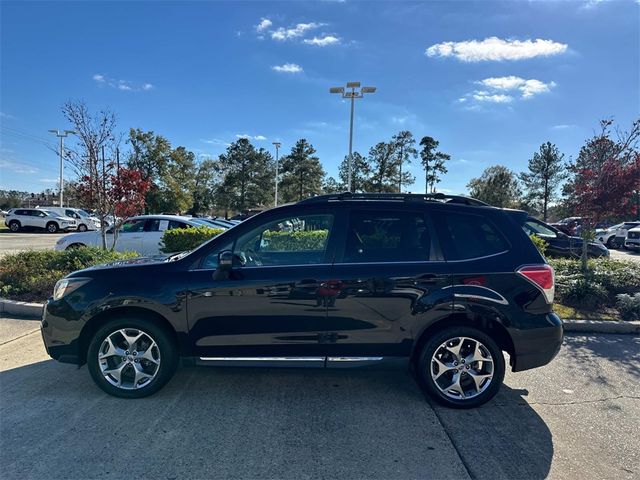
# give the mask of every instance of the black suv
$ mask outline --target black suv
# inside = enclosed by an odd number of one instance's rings
[[[506,371],[503,351],[508,353],[513,372],[545,365],[558,353],[563,337],[562,320],[553,313],[554,274],[522,228],[527,218],[526,212],[494,208],[467,197],[438,195],[362,194],[338,194],[318,197],[262,212],[191,251],[161,258],[124,261],[75,272],[59,282],[43,313],[42,332],[48,354],[60,361],[87,365],[92,378],[105,392],[122,397],[142,397],[154,393],[170,380],[181,356],[202,364],[343,367],[377,364],[392,360],[412,365],[421,384],[435,400],[452,407],[473,407],[488,401],[497,393]]]

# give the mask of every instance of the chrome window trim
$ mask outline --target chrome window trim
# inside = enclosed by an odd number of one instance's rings
[[[509,250],[506,250],[492,254],[479,257],[475,257],[467,259],[453,260],[447,260],[448,263],[457,263],[473,261],[480,260],[497,256],[502,255],[509,252]]]

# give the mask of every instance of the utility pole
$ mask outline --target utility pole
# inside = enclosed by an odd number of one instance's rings
[[[377,87],[362,87],[359,91],[355,89],[360,88],[360,82],[348,82],[345,87],[352,90],[346,92],[344,87],[334,87],[330,88],[330,93],[341,94],[342,98],[349,98],[351,102],[350,109],[350,121],[349,144],[348,167],[348,177],[347,188],[350,193],[352,190],[352,155],[353,133],[354,109],[355,99],[359,98],[363,98],[365,93],[375,93]]]
[[[276,160],[275,165],[276,163],[275,174],[275,197],[274,206],[278,206],[278,194],[279,172],[279,148],[281,147],[281,143],[279,142],[272,142],[275,147],[276,151]]]
[[[62,131],[52,129],[48,132],[55,134],[60,140],[60,149],[59,153],[60,159],[59,185],[59,206],[63,208],[63,193],[64,185],[63,180],[64,164],[64,138],[71,134],[76,134],[76,132],[72,130],[66,130]]]

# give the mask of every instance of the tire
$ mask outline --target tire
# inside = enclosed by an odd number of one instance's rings
[[[616,241],[614,236],[612,236],[607,240],[606,245],[606,247],[609,249],[614,249],[618,248],[618,245]]]
[[[87,246],[81,243],[74,243],[68,246],[67,246],[65,250],[74,250],[83,247]]]
[[[501,350],[493,339],[483,332],[471,327],[459,326],[444,329],[433,335],[423,347],[418,363],[418,378],[431,398],[445,406],[453,408],[474,408],[486,403],[496,395],[504,379],[505,367],[504,358]],[[484,360],[469,362],[470,357],[484,358]],[[456,358],[455,351],[458,346],[459,354]]]
[[[54,222],[48,222],[46,226],[46,230],[50,233],[57,233],[57,232],[59,229],[58,224]]]
[[[20,222],[16,220],[12,220],[14,221],[10,221],[8,226],[9,226],[10,231],[15,233],[20,231],[21,227]]]
[[[178,363],[178,351],[171,335],[162,327],[146,319],[131,317],[123,317],[108,322],[95,333],[90,342],[87,353],[87,361],[88,369],[93,380],[102,390],[111,395],[123,398],[141,398],[151,395],[161,389],[172,378]],[[133,343],[134,351],[127,339],[135,338],[140,333],[139,339]],[[108,337],[115,348],[111,348],[108,342]],[[99,360],[99,354],[104,356]]]
[[[87,230],[87,226],[83,224],[81,224],[79,225],[77,230],[80,232],[86,232]]]

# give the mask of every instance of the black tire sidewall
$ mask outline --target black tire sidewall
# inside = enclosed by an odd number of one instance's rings
[[[20,223],[17,221],[10,221],[9,224],[10,231],[14,232],[18,232],[20,229]],[[12,227],[15,226],[15,229]]]
[[[58,225],[54,222],[49,222],[46,226],[46,230],[50,233],[55,233],[59,230]],[[53,225],[54,229],[49,228]]]
[[[95,383],[105,392],[117,397],[126,398],[141,398],[151,395],[161,389],[172,378],[178,363],[178,353],[177,348],[170,334],[162,327],[149,320],[130,317],[122,317],[108,322],[96,332],[90,342],[87,352],[87,364],[89,372]],[[97,357],[99,348],[104,340],[108,335],[121,328],[133,328],[141,330],[149,334],[156,342],[159,348],[161,361],[158,374],[147,386],[134,390],[126,390],[118,388],[107,381],[102,374]]]
[[[87,227],[83,224],[82,224],[78,227],[78,231],[81,232],[85,232],[87,231]]]
[[[477,407],[491,400],[498,392],[503,382],[505,371],[505,365],[503,353],[494,340],[489,336],[476,328],[464,326],[457,326],[447,328],[436,333],[427,341],[422,350],[417,366],[420,383],[432,399],[445,406],[460,409]],[[476,339],[485,345],[489,350],[494,360],[494,373],[489,387],[479,395],[467,400],[458,400],[450,398],[440,391],[431,377],[430,370],[430,362],[433,355],[443,342],[451,338],[460,336]]]

